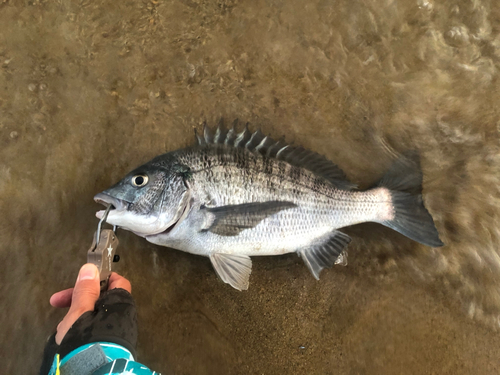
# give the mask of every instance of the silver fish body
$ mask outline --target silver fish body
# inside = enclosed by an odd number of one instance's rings
[[[153,243],[200,255],[208,256],[221,279],[239,290],[247,289],[251,270],[250,256],[263,255],[276,255],[297,252],[317,279],[322,269],[337,263],[346,264],[345,248],[351,239],[337,229],[364,222],[377,222],[392,228],[417,241],[432,246],[442,246],[430,215],[421,202],[421,174],[417,163],[404,158],[397,161],[378,186],[367,191],[357,191],[339,168],[318,154],[266,138],[259,132],[251,133],[246,129],[237,135],[233,129],[226,133],[220,126],[213,136],[205,126],[204,136],[198,136],[198,145],[159,156],[128,174],[122,181],[95,197],[96,201],[116,207],[108,215],[108,222],[132,231]]]

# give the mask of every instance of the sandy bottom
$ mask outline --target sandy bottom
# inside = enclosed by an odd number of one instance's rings
[[[0,361],[6,374],[37,372],[45,340],[65,313],[49,307],[48,299],[53,292],[71,286],[85,258],[97,221],[92,197],[120,179],[129,170],[157,155],[192,143],[193,129],[205,119],[214,124],[219,117],[237,118],[272,135],[317,151],[337,163],[355,183],[366,188],[378,180],[396,155],[415,148],[420,152],[424,177],[424,199],[446,246],[438,249],[427,248],[373,223],[347,229],[353,240],[349,248],[349,265],[324,271],[318,283],[296,255],[255,259],[249,291],[238,292],[218,280],[207,259],[155,246],[127,232],[119,231],[121,260],[116,269],[131,280],[140,315],[139,360],[166,374],[499,374],[500,340],[498,333],[500,310],[500,173],[499,126],[500,8],[487,1],[359,0],[313,1],[68,1],[0,1],[0,277]]]

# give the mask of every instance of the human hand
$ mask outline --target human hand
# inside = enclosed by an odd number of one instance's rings
[[[53,294],[50,299],[50,304],[55,307],[61,308],[70,307],[68,312],[62,321],[58,324],[55,340],[58,345],[60,345],[65,335],[78,318],[87,311],[93,311],[96,302],[100,295],[100,281],[99,272],[96,266],[92,263],[88,263],[81,267],[74,288],[70,288]],[[121,288],[131,293],[131,285],[128,280],[114,272],[110,276],[108,287],[108,291],[115,288]]]

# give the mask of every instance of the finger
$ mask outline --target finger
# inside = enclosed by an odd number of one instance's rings
[[[56,336],[56,343],[60,344],[66,333],[77,319],[84,313],[88,311],[93,311],[96,302],[99,297],[100,291],[100,282],[98,268],[93,264],[88,263],[84,265],[80,270],[79,275],[74,288],[72,296],[71,306],[68,313],[59,325]]]
[[[50,304],[54,307],[63,308],[72,306],[71,305],[73,289],[75,288],[68,288],[70,289],[63,290],[53,294],[50,299]]]
[[[127,290],[130,294],[131,292],[131,284],[127,279],[120,275],[112,271],[109,281],[108,291],[109,290],[116,288],[121,288]]]

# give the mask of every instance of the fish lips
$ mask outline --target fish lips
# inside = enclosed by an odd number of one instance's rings
[[[100,193],[94,196],[94,201],[107,207],[112,206],[112,210],[121,211],[126,210],[129,204],[129,202],[119,199],[105,193]],[[104,214],[105,210],[101,210],[96,213],[97,218],[102,219]]]
[[[109,212],[106,221],[113,225],[117,225],[131,231],[137,235],[144,237],[149,234],[155,234],[159,232],[165,230],[162,228],[156,232],[154,231],[150,233],[147,231],[144,232],[136,230],[130,229],[134,227],[133,224],[129,229],[129,225],[133,220],[129,217],[133,215],[132,213],[128,212],[128,208],[131,202],[121,199],[114,197],[113,196],[103,192],[98,194],[94,198],[95,202],[103,205],[107,207],[111,206],[112,208]],[[103,219],[106,210],[101,210],[95,213],[98,219]],[[115,222],[116,216],[119,216],[122,222],[122,223],[118,224]],[[129,222],[128,224],[123,222],[124,216],[126,217],[129,216],[128,220]]]

